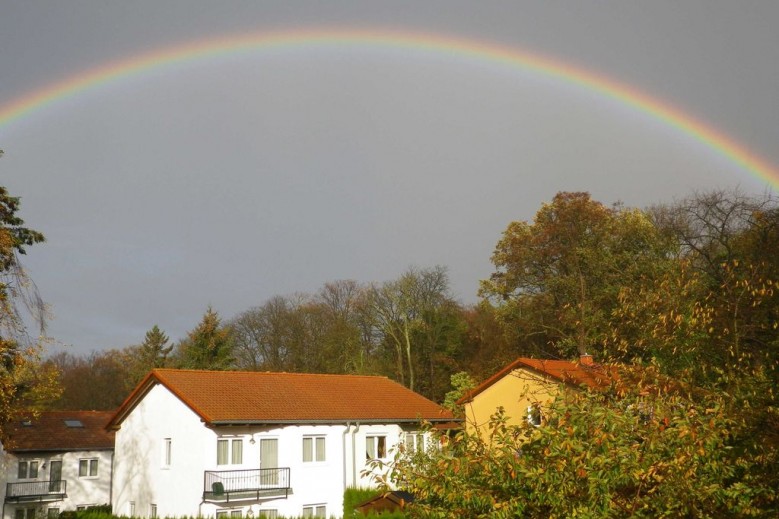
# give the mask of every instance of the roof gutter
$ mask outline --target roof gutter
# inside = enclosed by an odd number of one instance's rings
[[[78,446],[76,447],[68,447],[46,448],[16,448],[7,450],[8,453],[19,453],[48,452],[61,452],[84,451],[113,451],[115,450],[114,446],[108,447],[84,447]]]
[[[213,426],[256,425],[292,425],[315,424],[349,424],[355,422],[355,419],[325,419],[315,420],[309,419],[287,420],[259,420],[215,420],[209,423]],[[359,419],[359,422],[364,424],[413,423],[429,422],[434,423],[461,422],[462,418],[450,417],[444,418],[413,418],[415,419],[403,418]]]

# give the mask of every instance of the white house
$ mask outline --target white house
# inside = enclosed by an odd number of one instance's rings
[[[161,369],[152,371],[120,407],[108,425],[116,431],[112,502],[114,514],[143,517],[203,516],[217,518],[295,516],[326,517],[342,515],[343,491],[350,486],[370,486],[373,480],[362,475],[370,459],[389,460],[400,443],[423,449],[422,421],[437,424],[452,423],[452,415],[433,402],[384,377],[250,372],[223,372]]]
[[[5,477],[0,489],[3,503],[3,519],[37,519],[44,516],[55,517],[62,511],[83,509],[92,505],[110,504],[111,475],[115,434],[104,427],[114,413],[107,412],[73,411],[63,412],[42,412],[37,418],[19,420],[8,425],[8,433],[0,457],[0,473]]]

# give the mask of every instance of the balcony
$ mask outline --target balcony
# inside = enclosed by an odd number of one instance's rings
[[[7,483],[5,502],[54,501],[63,500],[66,496],[66,480],[57,480],[55,481],[38,481],[14,483]]]
[[[290,468],[270,468],[266,469],[234,470],[228,471],[205,471],[204,476],[204,485],[203,500],[207,501],[225,503],[233,501],[259,500],[264,498],[281,497],[287,497],[290,491]]]

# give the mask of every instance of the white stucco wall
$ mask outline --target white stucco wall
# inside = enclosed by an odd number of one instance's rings
[[[157,517],[174,516],[197,516],[202,495],[203,475],[206,464],[205,446],[212,433],[205,428],[199,417],[163,386],[155,385],[125,418],[116,434],[112,504],[114,513],[118,515],[130,515],[133,502],[135,515],[139,517],[150,517],[152,505],[157,505]],[[171,439],[171,466],[164,466],[165,438]]]

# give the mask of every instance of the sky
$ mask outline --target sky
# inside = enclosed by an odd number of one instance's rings
[[[479,280],[490,276],[492,250],[510,221],[527,220],[559,191],[589,191],[598,201],[644,207],[712,189],[732,188],[759,195],[779,188],[779,30],[779,1],[605,1],[264,1],[0,1],[0,182],[21,199],[21,217],[48,240],[29,249],[22,262],[50,307],[51,350],[81,354],[140,343],[155,323],[176,341],[194,327],[210,305],[226,320],[277,295],[316,292],[326,282],[343,279],[377,283],[396,278],[409,267],[447,266],[454,296],[465,304],[476,303]],[[733,158],[746,152],[763,161],[758,171]],[[276,44],[237,45],[237,38],[257,42],[275,34]],[[184,49],[176,60],[163,58],[170,49]],[[147,66],[130,69],[131,60],[145,57]],[[721,141],[734,144],[739,153],[724,153]],[[637,92],[658,104],[638,103]],[[222,42],[225,52],[208,54]],[[679,121],[696,121],[693,130]]]

